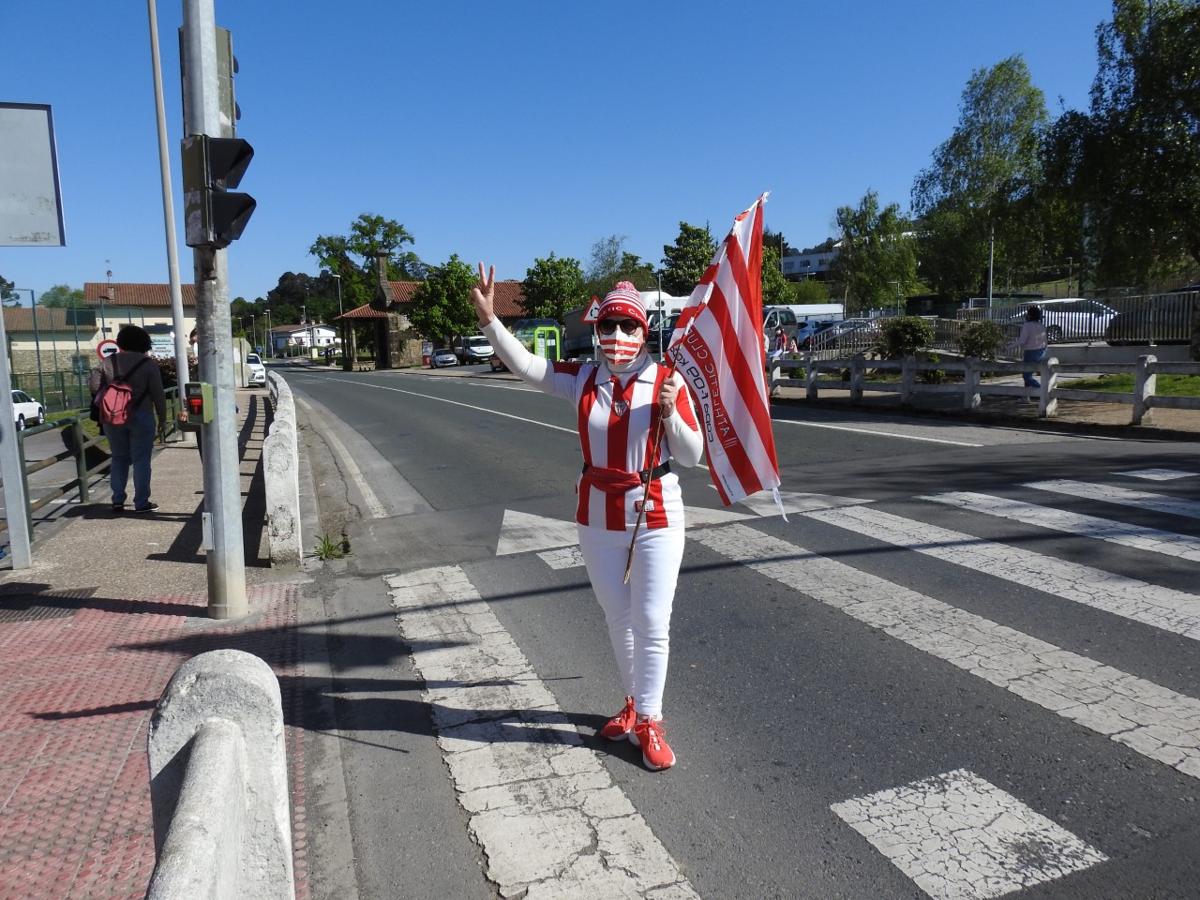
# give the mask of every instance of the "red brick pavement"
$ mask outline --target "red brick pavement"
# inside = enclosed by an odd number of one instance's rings
[[[173,672],[184,659],[207,650],[230,647],[257,654],[269,662],[281,680],[291,780],[297,898],[308,898],[300,681],[303,647],[297,624],[299,584],[293,580],[250,588],[252,619],[226,627],[204,618],[204,598],[177,595],[135,601],[82,596],[77,591],[58,599],[34,596],[28,602],[72,608],[71,616],[0,624],[0,900],[143,897],[155,863],[146,745],[148,723],[155,703]]]

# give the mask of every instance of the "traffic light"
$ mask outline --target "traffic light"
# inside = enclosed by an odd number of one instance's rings
[[[225,248],[240,236],[256,206],[255,200],[247,194],[234,192],[253,156],[253,149],[246,140],[235,138],[214,138],[203,134],[184,137],[182,144],[185,229],[185,243],[191,247]]]

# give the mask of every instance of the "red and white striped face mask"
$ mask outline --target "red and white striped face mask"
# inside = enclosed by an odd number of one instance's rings
[[[598,324],[597,331],[601,352],[610,365],[617,366],[627,364],[639,354],[644,344],[644,332],[640,325],[632,320],[622,320],[618,323],[612,319],[608,319]],[[627,333],[625,329],[632,326],[632,333]],[[612,327],[611,333],[605,332]]]

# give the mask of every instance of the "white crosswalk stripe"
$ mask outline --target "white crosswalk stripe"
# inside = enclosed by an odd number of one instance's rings
[[[853,507],[805,513],[806,517],[985,574],[1031,588],[1189,638],[1200,641],[1200,596],[1116,574],[935,526],[868,507]]]
[[[912,646],[1182,772],[1200,779],[1200,701],[963,610],[740,524],[695,531],[690,537],[708,548]]]
[[[1176,557],[1193,562],[1200,562],[1200,538],[1072,512],[1011,499],[972,492],[949,492],[919,498],[926,500],[1027,524],[1109,542],[1140,550]]]
[[[857,831],[930,896],[942,900],[996,897],[1058,878],[1108,860],[1104,854],[971,771],[957,770],[833,805],[831,810]]]
[[[559,708],[557,702],[460,566],[445,566],[387,578],[402,634],[416,645],[412,654],[415,668],[425,682],[423,698],[430,706],[440,745],[472,835],[487,855],[488,876],[505,897],[521,894],[526,898],[581,897],[657,897],[684,900],[697,896],[673,859]]]
[[[1175,479],[1194,477],[1200,473],[1189,471],[1160,468],[1152,468],[1141,470],[1129,470],[1117,473],[1129,477],[1134,477],[1146,480],[1158,481],[1177,480]]]
[[[1200,519],[1200,502],[1150,492],[1138,491],[1111,485],[1093,484],[1072,480],[1047,480],[1027,483],[1025,487],[1091,500],[1143,509],[1155,512]]]

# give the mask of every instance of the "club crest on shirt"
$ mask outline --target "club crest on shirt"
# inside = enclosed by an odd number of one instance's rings
[[[613,412],[619,417],[624,415],[628,411],[629,407],[628,402],[621,400],[613,402],[612,407]]]

